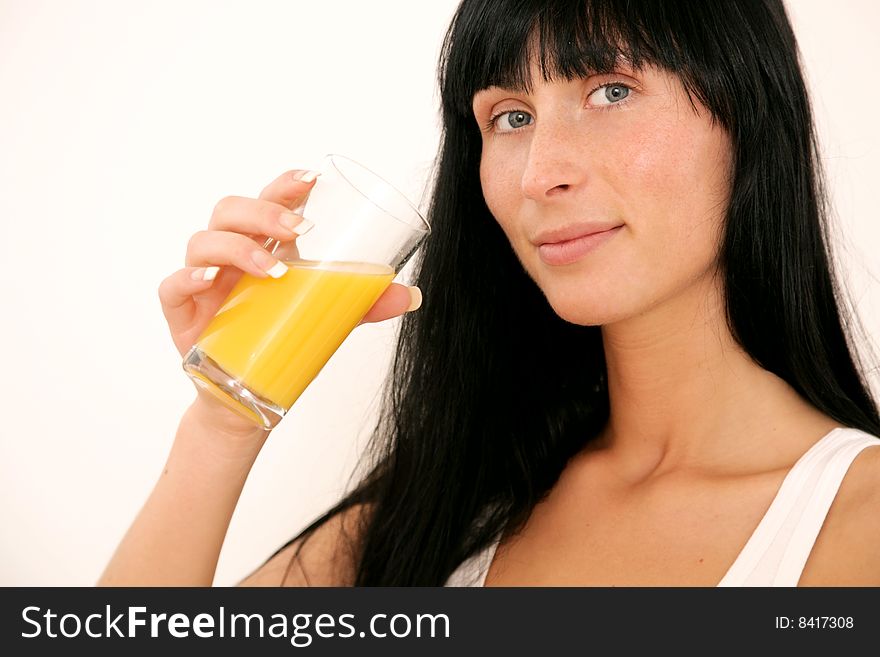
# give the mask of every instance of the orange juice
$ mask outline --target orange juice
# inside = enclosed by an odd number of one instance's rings
[[[261,279],[245,273],[199,338],[198,345],[204,353],[256,395],[288,410],[392,281],[395,272],[388,266],[358,263],[293,260],[284,262],[290,268],[282,277]]]

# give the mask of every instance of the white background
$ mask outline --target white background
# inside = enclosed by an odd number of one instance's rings
[[[161,279],[181,267],[189,235],[205,227],[215,202],[228,194],[251,196],[286,169],[317,166],[325,152],[341,152],[366,163],[420,201],[439,138],[435,68],[441,38],[457,3],[453,0],[226,1],[0,0],[0,270],[4,303],[0,335],[4,346],[0,384],[0,585],[89,585],[94,583],[161,472],[180,417],[195,395],[169,337],[156,293]],[[215,584],[234,584],[337,499],[373,424],[396,322],[358,327],[274,432],[251,473],[223,548]],[[790,0],[789,5],[805,58],[837,209],[835,247],[843,256],[846,281],[874,346],[880,340],[880,230],[874,197],[880,172],[877,69],[880,47],[874,33],[880,13],[874,0]]]

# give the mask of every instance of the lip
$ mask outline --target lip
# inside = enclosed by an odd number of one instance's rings
[[[623,225],[619,225],[608,229],[591,232],[572,238],[554,242],[546,242],[538,245],[538,250],[540,257],[545,264],[555,266],[567,265],[576,262],[611,239],[619,232]]]
[[[567,241],[616,228],[623,224],[612,224],[608,222],[601,222],[594,221],[590,222],[583,222],[571,224],[555,229],[545,231],[538,234],[532,242],[537,246],[547,243],[557,243]]]

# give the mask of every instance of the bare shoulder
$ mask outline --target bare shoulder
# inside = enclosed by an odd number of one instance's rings
[[[310,535],[294,541],[240,582],[238,586],[274,587],[285,586],[322,586],[333,587],[353,585],[355,572],[355,546],[358,541],[358,528],[370,506],[365,504],[357,504],[334,515],[321,525]]]
[[[826,518],[804,571],[800,585],[833,586],[880,586],[880,553],[875,546],[880,545],[880,442],[875,446],[866,447],[855,458],[849,468]]]
[[[840,493],[849,525],[856,531],[870,532],[864,537],[876,539],[870,543],[875,546],[880,538],[880,440],[878,444],[863,448],[853,461],[841,485]],[[880,571],[880,563],[878,563],[878,571]],[[880,559],[880,553],[876,554]]]

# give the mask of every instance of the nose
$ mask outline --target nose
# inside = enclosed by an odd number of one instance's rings
[[[555,197],[565,196],[585,180],[583,156],[578,157],[572,136],[559,126],[547,125],[542,126],[537,124],[532,132],[526,164],[522,174],[521,185],[523,195],[528,199],[540,202],[549,200]]]

